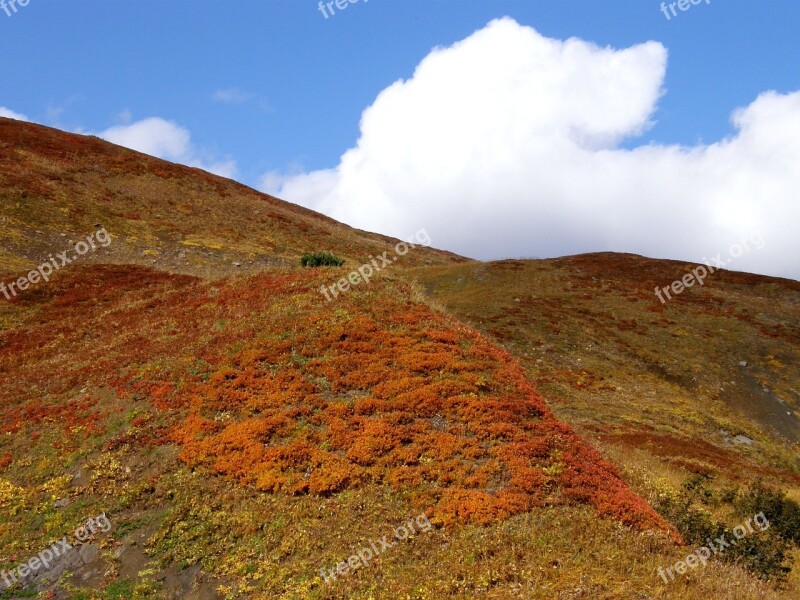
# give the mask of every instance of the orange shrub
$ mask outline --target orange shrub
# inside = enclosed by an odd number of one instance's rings
[[[28,429],[31,441],[40,422],[70,430],[100,433],[107,411],[95,398],[71,396],[89,383],[117,390],[120,400],[148,402],[170,426],[168,439],[179,445],[182,461],[266,492],[328,495],[366,483],[384,483],[430,504],[428,512],[441,523],[490,523],[541,505],[569,502],[590,503],[600,512],[632,526],[668,530],[669,526],[626,486],[612,466],[564,424],[559,423],[531,387],[518,363],[475,331],[412,300],[410,290],[402,284],[374,281],[368,294],[341,294],[334,308],[319,298],[320,275],[309,272],[272,272],[241,279],[207,282],[138,268],[104,266],[69,270],[44,290],[39,313],[50,326],[46,328],[30,320],[21,332],[0,332],[0,371],[20,375],[0,381],[2,397],[15,399],[0,407],[0,432]],[[160,431],[148,421],[138,421],[108,444],[155,443]],[[46,374],[30,365],[53,364]],[[65,340],[57,348],[51,340]]]

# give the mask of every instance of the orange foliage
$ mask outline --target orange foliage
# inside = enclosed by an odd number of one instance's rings
[[[568,502],[591,503],[601,512],[634,526],[670,530],[666,523],[630,491],[610,465],[565,425],[556,421],[513,360],[473,330],[450,322],[421,306],[387,299],[376,312],[367,307],[338,316],[312,313],[296,319],[288,341],[264,340],[240,350],[204,381],[193,381],[183,395],[191,415],[175,429],[172,438],[183,445],[181,456],[188,464],[207,468],[269,492],[329,494],[366,482],[382,483],[420,495],[435,504],[432,517],[445,525],[459,522],[490,523],[538,506]],[[224,411],[223,421],[214,417]]]
[[[141,417],[106,446],[170,441],[180,446],[180,458],[193,468],[203,468],[265,492],[327,495],[367,483],[385,484],[432,504],[429,514],[440,523],[489,523],[539,506],[571,502],[592,504],[600,512],[633,526],[671,531],[668,525],[626,486],[612,466],[564,424],[557,421],[528,382],[519,364],[475,331],[412,301],[404,286],[374,281],[369,299],[363,294],[341,294],[334,309],[319,297],[320,274],[287,272],[213,283],[132,268],[94,267],[70,272],[46,290],[54,299],[40,308],[50,328],[29,324],[25,332],[0,332],[0,371],[25,374],[23,378],[0,381],[3,397],[20,399],[0,408],[0,432],[17,431],[44,422],[91,428],[101,414],[90,396],[73,400],[72,391],[89,383],[117,390],[120,397],[147,402],[171,425],[167,436],[147,417]],[[28,365],[53,364],[59,378],[51,378]],[[75,345],[56,348],[48,341],[59,337]],[[62,400],[42,403],[47,396]]]

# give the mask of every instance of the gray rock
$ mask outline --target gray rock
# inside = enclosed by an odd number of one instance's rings
[[[742,445],[751,446],[755,444],[755,441],[745,435],[739,434],[732,439],[735,444]]]
[[[98,546],[91,544],[87,544],[79,547],[79,554],[83,564],[87,564],[93,561],[97,558],[99,551]]]
[[[37,573],[32,582],[39,587],[48,582],[55,582],[64,572],[69,571],[73,572],[96,559],[99,554],[99,548],[93,544],[87,544],[77,547],[73,547],[65,553],[60,556],[49,569]]]

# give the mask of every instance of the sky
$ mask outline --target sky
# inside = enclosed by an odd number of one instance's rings
[[[478,259],[545,257],[608,250],[716,264],[732,269],[800,279],[800,60],[800,4],[793,0],[701,0],[663,3],[655,0],[366,0],[327,7],[311,0],[29,0],[23,5],[0,2],[0,114],[100,137],[172,161],[197,166],[326,214],[355,227],[406,238],[424,227],[435,246]]]

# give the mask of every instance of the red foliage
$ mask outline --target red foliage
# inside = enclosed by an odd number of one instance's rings
[[[363,308],[353,316],[334,318],[312,312],[293,323],[291,342],[264,341],[241,350],[205,380],[196,382],[185,390],[191,416],[173,432],[173,438],[184,446],[180,457],[192,466],[202,466],[270,492],[330,494],[364,482],[384,483],[422,495],[435,504],[434,518],[445,524],[465,521],[485,524],[542,505],[563,502],[591,503],[601,512],[634,526],[669,530],[669,526],[627,488],[611,465],[554,417],[531,388],[517,363],[472,330],[454,324],[422,307],[386,300],[379,313]],[[227,415],[223,422],[209,420],[222,411]]]
[[[538,506],[569,502],[590,503],[600,512],[633,526],[671,531],[668,525],[627,487],[611,465],[566,426],[558,422],[530,386],[519,364],[477,332],[407,299],[409,291],[373,281],[375,298],[353,293],[339,296],[335,310],[320,299],[318,274],[307,272],[258,275],[247,280],[206,283],[137,268],[94,267],[65,276],[47,289],[53,299],[40,307],[49,329],[30,322],[23,331],[0,332],[0,371],[20,375],[0,382],[2,396],[19,399],[0,409],[0,429],[11,432],[51,421],[68,429],[100,423],[104,414],[89,395],[75,400],[71,391],[88,383],[116,390],[125,402],[143,402],[173,424],[166,435],[149,416],[141,416],[105,447],[172,441],[180,446],[180,458],[192,467],[203,468],[266,492],[328,495],[366,483],[385,484],[433,504],[432,517],[442,523],[490,523]],[[29,366],[49,363],[57,378]]]

